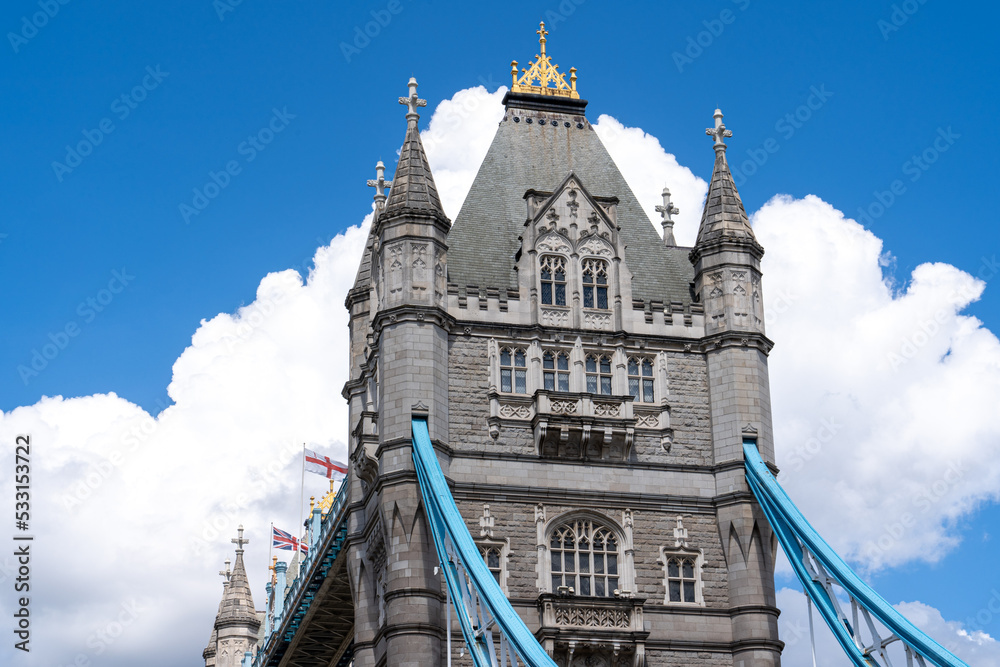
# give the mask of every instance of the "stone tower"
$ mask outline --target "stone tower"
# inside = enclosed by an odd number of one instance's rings
[[[675,209],[664,194],[662,239],[591,126],[571,68],[569,79],[549,60],[544,23],[539,31],[541,55],[525,70],[512,63],[512,83],[496,135],[453,226],[443,212],[418,129],[416,82],[411,79],[406,104],[406,133],[392,182],[376,168],[376,212],[354,287],[349,293],[351,376],[343,391],[350,405],[351,453],[346,550],[354,618],[353,652],[355,665],[418,665],[463,664],[460,634],[450,647],[445,640],[445,597],[411,456],[410,418],[427,414],[431,438],[459,509],[490,570],[520,616],[560,666],[689,665],[748,667],[780,665],[773,583],[774,540],[743,479],[741,442],[754,438],[766,459],[773,462],[767,376],[767,351],[760,305],[760,246],[755,240],[726,164],[721,113],[717,112],[715,167],[696,247],[677,248],[671,233]]]
[[[243,526],[238,528],[238,537],[231,540],[237,545],[235,563],[231,573],[228,568],[223,573],[227,579],[209,644],[203,653],[206,667],[241,667],[246,653],[256,651],[261,621],[255,609],[245,569],[243,558],[244,550],[242,546],[250,541],[243,537]]]
[[[420,138],[417,108],[427,104],[417,96],[417,80],[409,79],[409,95],[398,100],[407,107],[407,130],[387,201],[383,193],[384,181],[379,162],[376,196],[377,211],[355,287],[348,295],[347,305],[351,312],[352,365],[356,372],[344,391],[349,399],[357,447],[353,456],[357,477],[351,481],[352,497],[365,499],[364,509],[354,513],[352,527],[357,536],[355,582],[357,594],[354,653],[356,664],[373,664],[384,659],[387,664],[440,665],[444,616],[440,578],[436,573],[436,554],[421,507],[419,486],[411,454],[411,414],[428,414],[432,441],[446,447],[449,440],[449,331],[452,325],[445,306],[446,239],[449,228]]]

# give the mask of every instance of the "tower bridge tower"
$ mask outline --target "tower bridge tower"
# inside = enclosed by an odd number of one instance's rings
[[[695,247],[676,247],[672,232],[674,208],[665,192],[662,239],[589,122],[573,68],[568,79],[547,55],[544,23],[540,29],[540,55],[524,70],[512,63],[512,83],[496,134],[455,222],[446,218],[420,138],[417,82],[409,81],[404,142],[391,185],[378,170],[375,217],[354,287],[349,293],[351,378],[345,387],[352,434],[346,560],[354,615],[353,658],[356,665],[441,665],[449,650],[458,665],[461,641],[446,644],[446,600],[411,455],[410,417],[426,414],[433,443],[459,509],[491,572],[520,616],[559,665],[700,665],[767,666],[781,664],[773,581],[775,541],[743,478],[742,442],[754,439],[767,460],[773,462],[767,365],[771,344],[763,332],[760,260],[762,255],[725,162],[727,129],[718,110],[710,133],[716,161]]]

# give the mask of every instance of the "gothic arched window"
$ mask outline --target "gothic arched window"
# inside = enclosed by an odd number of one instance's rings
[[[569,356],[564,352],[560,352],[546,351],[543,356],[543,385],[546,390],[551,391],[569,391]]]
[[[595,259],[584,259],[582,265],[583,287],[583,307],[604,309],[608,309],[608,285],[607,262]]]
[[[501,392],[527,394],[526,379],[526,355],[523,349],[506,347],[500,349],[500,382]]]
[[[580,517],[558,525],[551,531],[549,543],[551,563],[550,572],[553,593],[572,588],[577,595],[604,597],[612,597],[619,586],[619,540],[611,529],[586,517]]]
[[[612,365],[611,358],[605,355],[589,354],[586,358],[585,368],[586,368],[587,393],[607,395],[612,394]]]
[[[631,357],[628,361],[628,389],[635,402],[651,403],[655,401],[652,363],[649,359]]]
[[[553,255],[546,255],[541,258],[540,263],[541,291],[541,300],[543,304],[566,306],[566,273],[565,258]]]

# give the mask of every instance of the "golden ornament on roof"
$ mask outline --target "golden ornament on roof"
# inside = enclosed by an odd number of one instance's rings
[[[579,94],[576,89],[576,68],[570,68],[570,84],[566,83],[565,74],[558,72],[558,65],[553,64],[550,57],[546,55],[546,35],[545,24],[541,21],[540,29],[536,31],[539,35],[540,53],[528,69],[521,69],[522,75],[518,76],[518,61],[512,61],[511,66],[512,83],[511,92],[516,93],[525,93],[563,97],[579,99]]]

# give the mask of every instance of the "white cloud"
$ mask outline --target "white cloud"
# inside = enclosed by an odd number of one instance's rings
[[[658,139],[639,128],[626,127],[612,116],[601,115],[594,128],[637,197],[650,219],[656,222],[656,230],[662,234],[660,214],[655,211],[655,206],[663,203],[661,195],[664,185],[670,190],[672,201],[680,211],[674,218],[675,222],[674,231],[677,244],[683,246],[692,246],[695,242],[708,183],[694,175],[689,168],[679,165],[675,157],[663,149]]]
[[[34,521],[37,586],[33,606],[39,663],[64,664],[80,654],[106,665],[170,665],[192,660],[207,641],[221,589],[216,573],[232,546],[228,541],[240,521],[249,529],[248,564],[258,606],[262,606],[268,522],[292,530],[298,518],[298,452],[302,442],[326,443],[333,456],[345,456],[346,408],[339,394],[347,375],[345,291],[352,285],[371,216],[316,251],[315,268],[305,282],[296,270],[265,275],[253,304],[203,321],[174,367],[169,393],[175,404],[155,417],[114,394],[69,399],[53,398],[0,415],[0,438],[7,442],[20,432],[34,437]],[[938,558],[958,542],[952,522],[999,489],[998,427],[989,420],[1000,397],[1000,344],[979,322],[959,312],[982,291],[982,283],[946,264],[921,265],[902,291],[895,292],[881,279],[882,242],[815,196],[799,200],[777,196],[753,216],[758,236],[767,249],[764,266],[769,335],[778,342],[770,362],[778,456],[790,493],[834,547],[874,568],[921,558]],[[423,139],[447,213],[454,218],[499,122],[502,93],[478,88],[462,91],[436,108]],[[680,243],[693,243],[706,185],[662,149],[656,138],[602,115],[596,126],[651,218],[665,182],[681,210],[675,233]],[[140,612],[111,644],[99,637],[134,599]],[[865,548],[906,513],[917,522],[871,554]],[[308,493],[322,493],[325,481],[307,478]],[[1,479],[0,496],[12,497],[10,479]],[[10,562],[0,557],[0,576],[9,577]],[[7,449],[0,460],[7,471],[14,463]],[[163,635],[181,640],[164,649]],[[11,599],[4,595],[0,606],[7,615]],[[706,171],[713,157],[706,146]]]

